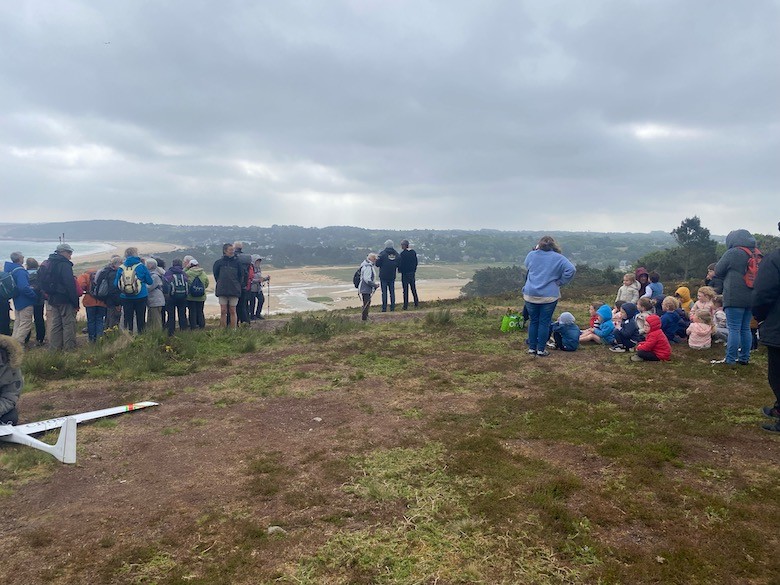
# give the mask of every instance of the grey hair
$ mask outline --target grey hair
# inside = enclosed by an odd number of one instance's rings
[[[190,255],[185,255],[183,259],[183,263],[187,265],[190,261],[194,259],[194,257]]]
[[[127,247],[125,251],[125,257],[138,256],[138,251],[137,247]]]
[[[243,249],[243,242],[241,241],[235,241],[233,244],[234,249],[236,248]]]
[[[394,243],[393,241],[388,239],[384,244],[385,249],[386,248],[390,248],[394,247]]]
[[[115,267],[119,266],[122,262],[122,258],[117,255],[115,255],[110,258],[110,265]]]
[[[370,261],[372,261],[376,260],[378,256],[376,253],[372,252],[367,255],[367,259]]]
[[[153,258],[150,258],[146,260],[146,266],[149,270],[154,271],[158,270],[157,269],[158,265],[157,261]]]
[[[23,253],[16,251],[18,252],[12,252],[10,255],[10,260],[14,263],[21,263],[21,262],[24,257]]]

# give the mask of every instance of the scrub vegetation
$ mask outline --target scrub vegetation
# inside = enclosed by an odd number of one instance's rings
[[[763,349],[744,368],[710,366],[722,347],[698,352],[677,346],[671,363],[637,363],[594,345],[540,359],[525,354],[524,332],[500,333],[499,324],[507,309],[519,309],[516,296],[424,304],[420,310],[378,316],[366,326],[347,313],[297,315],[288,321],[269,319],[258,329],[130,338],[114,332],[101,344],[64,357],[33,350],[26,358],[24,374],[35,382],[19,403],[25,421],[145,399],[161,401],[161,406],[112,419],[117,424],[84,424],[79,427],[79,463],[66,467],[28,448],[3,445],[0,451],[0,496],[7,529],[0,544],[3,583],[311,584],[408,583],[650,584],[776,583],[780,570],[778,528],[780,524],[780,440],[760,430],[760,406],[770,400]],[[615,295],[612,288],[569,291],[559,306],[587,324],[586,303]]]

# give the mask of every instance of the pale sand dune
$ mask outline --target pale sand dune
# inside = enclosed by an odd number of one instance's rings
[[[113,255],[117,255],[124,256],[125,249],[129,247],[137,247],[141,256],[150,254],[170,252],[178,249],[181,247],[173,243],[156,242],[106,242],[114,247],[114,249],[93,254],[83,255],[74,255],[74,263],[80,265],[93,263],[97,264],[104,263]]]

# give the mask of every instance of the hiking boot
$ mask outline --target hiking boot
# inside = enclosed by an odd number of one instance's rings
[[[616,353],[623,353],[627,351],[624,347],[620,346],[614,346],[609,348],[610,351]]]
[[[762,412],[766,417],[771,418],[780,419],[780,409],[776,406],[771,407],[767,406],[762,407]]]
[[[644,361],[642,358],[635,354],[630,357],[630,361],[635,362],[640,362]]]
[[[780,420],[774,420],[776,421],[766,424],[762,425],[762,429],[767,431],[770,432],[776,433],[780,433]]]
[[[545,351],[537,351],[536,353],[537,357],[546,357],[550,355],[548,351],[544,350]]]

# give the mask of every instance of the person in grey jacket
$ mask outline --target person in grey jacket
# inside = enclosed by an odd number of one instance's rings
[[[722,280],[723,305],[727,320],[728,334],[725,359],[711,361],[717,363],[748,365],[752,340],[750,328],[752,299],[753,290],[745,283],[744,276],[747,271],[750,254],[756,251],[756,240],[747,230],[739,229],[729,233],[726,238],[727,250],[715,265],[715,278]]]
[[[377,259],[377,254],[371,252],[362,263],[360,269],[360,282],[358,290],[362,300],[362,320],[367,321],[369,310],[373,293],[379,286],[375,281],[374,266]]]
[[[23,350],[20,344],[9,336],[0,335],[0,424],[18,424],[18,413],[17,404],[23,385],[23,379],[21,368]]]
[[[146,266],[151,276],[152,284],[147,286],[148,295],[147,298],[147,325],[150,330],[157,331],[162,328],[162,309],[166,304],[163,289],[163,283],[157,261],[152,258],[146,260]]]

